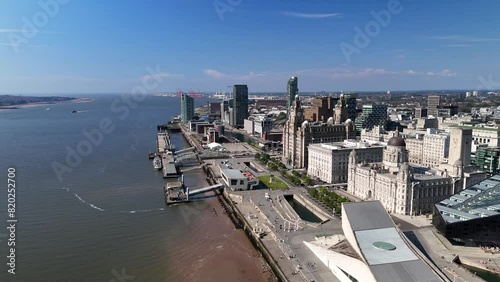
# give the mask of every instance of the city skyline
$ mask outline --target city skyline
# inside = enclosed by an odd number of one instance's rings
[[[286,92],[286,81],[293,76],[300,76],[302,92],[329,91],[368,91],[446,89],[492,90],[500,88],[500,73],[491,62],[498,59],[497,51],[500,40],[495,29],[499,26],[495,12],[500,4],[494,1],[475,2],[463,1],[451,6],[446,2],[381,0],[375,1],[286,1],[228,1],[222,0],[197,2],[183,1],[116,4],[115,2],[54,0],[39,2],[53,5],[41,5],[36,1],[5,1],[0,4],[0,10],[4,11],[0,20],[0,58],[4,63],[0,71],[0,94],[58,93],[128,93],[146,78],[159,83],[147,92],[173,92],[177,89],[200,89],[205,92],[228,91],[227,85],[248,84],[250,92]],[[238,63],[231,63],[231,58],[237,58]],[[39,32],[29,33],[33,27]]]

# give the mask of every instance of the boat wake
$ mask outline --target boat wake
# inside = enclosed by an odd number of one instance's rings
[[[162,211],[165,209],[163,208],[156,208],[158,209],[154,209],[140,210],[124,211],[119,211],[122,213],[142,213],[156,211]]]
[[[158,208],[154,209],[137,210],[123,211],[119,211],[119,213],[130,213],[128,214],[143,213],[157,211],[163,211],[166,209],[164,208]],[[87,205],[92,208],[98,210],[102,212],[105,212],[106,210],[99,207],[93,204],[88,202],[83,199],[76,193],[74,193],[74,196],[79,199],[82,203]],[[67,190],[65,191],[69,192],[69,188],[63,187],[62,190]],[[112,212],[114,211],[109,211],[108,209],[108,212]]]

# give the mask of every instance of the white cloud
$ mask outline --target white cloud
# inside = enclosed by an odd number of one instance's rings
[[[401,71],[397,70],[390,70],[382,68],[370,68],[358,69],[336,68],[330,69],[316,69],[302,70],[294,73],[297,73],[306,75],[321,76],[333,79],[362,79],[375,77],[390,76],[394,77],[399,76],[419,76],[450,77],[455,76],[458,74],[448,69],[445,69],[439,72],[427,71],[419,72],[412,69],[408,70]]]
[[[317,19],[324,18],[328,18],[332,17],[337,18],[341,18],[342,16],[342,14],[338,13],[300,13],[285,11],[283,11],[282,14],[287,16],[303,18]]]
[[[202,71],[208,76],[215,79],[222,79],[226,77],[226,75],[216,70],[212,69],[206,69]]]
[[[465,42],[483,42],[500,41],[500,37],[476,37],[472,36],[454,35],[448,35],[446,36],[437,36],[431,37],[431,39],[440,40],[456,41]]]
[[[455,73],[457,72],[452,72],[452,71],[448,69],[445,69],[439,72],[426,72],[426,75],[429,76],[437,76],[450,77],[458,75]]]
[[[254,79],[258,77],[264,77],[268,75],[268,72],[257,73],[253,72],[249,72],[249,73],[245,75],[227,74],[221,72],[214,69],[205,69],[203,71],[205,75],[214,79],[219,80],[223,79],[238,80],[249,80]]]
[[[142,76],[141,79],[145,79],[147,80],[151,79],[168,78],[177,78],[182,77],[184,76],[180,74],[162,73],[157,73],[155,74]]]
[[[450,44],[446,45],[441,46],[443,47],[457,48],[466,47],[471,47],[474,45],[468,44]]]

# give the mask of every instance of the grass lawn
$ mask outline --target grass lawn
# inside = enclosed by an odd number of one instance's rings
[[[287,189],[288,187],[285,183],[278,178],[277,177],[273,177],[273,182],[270,182],[270,180],[272,176],[268,175],[269,176],[262,176],[258,177],[261,182],[266,186],[272,190],[274,190]]]

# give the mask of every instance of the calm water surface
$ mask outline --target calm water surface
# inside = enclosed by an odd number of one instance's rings
[[[96,95],[94,102],[82,103],[55,104],[0,112],[0,183],[7,183],[7,168],[16,167],[17,204],[16,252],[17,264],[15,276],[7,275],[6,270],[7,243],[6,216],[2,217],[4,227],[0,232],[0,247],[3,269],[0,273],[0,281],[120,281],[118,276],[124,271],[129,277],[134,276],[134,281],[173,281],[174,267],[183,251],[179,249],[179,242],[201,248],[196,242],[184,242],[188,235],[196,226],[182,214],[182,208],[165,208],[162,193],[163,180],[159,172],[153,170],[151,161],[147,157],[148,152],[155,149],[156,124],[167,122],[171,116],[180,114],[179,98],[149,97],[133,108],[120,101],[120,96]],[[107,119],[114,131],[103,135],[102,142],[96,146],[90,143],[82,131],[98,129],[102,119]],[[6,184],[0,191],[1,200],[0,209],[2,215],[6,214]],[[65,166],[69,171],[64,171],[60,180],[52,167],[55,162]],[[81,162],[68,157],[68,150],[78,150],[79,145],[82,153]],[[175,134],[172,139],[177,148],[185,147],[186,143],[180,134]],[[203,175],[195,174],[187,177],[190,185],[195,185]],[[207,100],[195,99],[196,106],[205,104]],[[206,206],[197,209],[210,209]]]

